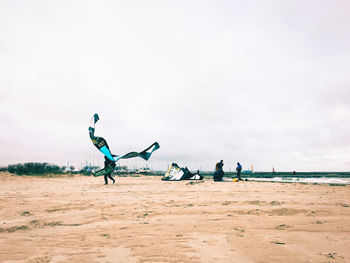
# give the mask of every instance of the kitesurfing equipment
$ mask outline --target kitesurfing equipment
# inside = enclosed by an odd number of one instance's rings
[[[139,157],[147,161],[151,156],[153,152],[160,148],[159,143],[155,142],[144,150],[140,152],[130,152],[126,154],[122,155],[118,155],[112,154],[112,153],[108,145],[106,140],[104,138],[95,136],[95,125],[99,119],[99,114],[95,113],[91,121],[91,123],[89,127],[89,135],[92,142],[98,150],[102,152],[105,156],[107,158],[112,162],[116,162],[121,159],[127,159],[137,157]],[[99,176],[111,172],[110,169],[114,170],[115,164],[114,167],[112,165],[96,172],[94,176]]]
[[[183,168],[180,168],[176,163],[172,163],[169,167],[168,171],[167,171],[162,179],[164,181],[171,181],[190,180],[202,180],[203,178],[204,177],[199,174],[199,170],[195,173],[191,173],[188,169],[187,167]]]

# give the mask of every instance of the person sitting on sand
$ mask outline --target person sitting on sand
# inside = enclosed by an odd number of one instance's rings
[[[219,161],[221,162],[216,163],[215,170],[213,177],[214,181],[222,181],[223,175],[224,177],[223,167],[224,163],[223,165],[223,160]]]
[[[105,184],[108,184],[108,178],[112,180],[114,185],[115,181],[115,180],[111,175],[113,171],[116,166],[115,162],[110,160],[105,156],[104,167],[105,170],[108,171],[104,176]]]

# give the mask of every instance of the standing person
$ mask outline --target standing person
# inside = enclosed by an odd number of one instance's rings
[[[241,177],[242,166],[241,165],[238,161],[237,163],[236,172],[237,172],[237,176],[238,180],[242,180]]]
[[[105,157],[104,165],[104,169],[106,173],[104,175],[105,184],[108,184],[108,178],[112,180],[114,185],[115,181],[115,180],[111,175],[111,174],[116,166],[115,162],[113,161],[112,161],[105,156],[104,159]]]
[[[222,181],[223,175],[224,177],[223,167],[224,163],[223,165],[223,160],[219,161],[221,162],[216,163],[215,170],[213,177],[214,181]]]

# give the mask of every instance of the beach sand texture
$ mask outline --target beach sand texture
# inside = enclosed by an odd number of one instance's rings
[[[0,173],[0,262],[260,262],[350,262],[350,186],[340,186],[251,182],[214,182],[210,180],[200,181],[162,182],[160,177],[118,177],[115,185],[103,185],[103,178],[80,176],[60,178],[49,178],[22,176],[13,176],[7,173]]]

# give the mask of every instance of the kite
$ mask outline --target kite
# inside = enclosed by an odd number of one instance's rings
[[[130,152],[126,154],[122,155],[118,155],[112,154],[112,153],[105,139],[101,137],[98,137],[94,135],[95,131],[95,125],[99,119],[99,117],[97,113],[92,117],[91,123],[89,127],[89,135],[92,142],[100,152],[102,152],[106,158],[110,161],[114,162],[114,164],[119,160],[122,159],[127,159],[137,157],[139,157],[147,161],[151,156],[153,152],[160,148],[159,143],[155,142],[150,146],[144,150],[140,152]],[[111,165],[108,167],[104,169],[98,171],[93,175],[98,176],[111,172],[112,171],[109,170],[114,169],[115,165]]]
[[[195,173],[191,173],[188,169],[187,167],[183,168],[180,168],[176,163],[172,163],[169,167],[168,171],[167,171],[162,179],[164,181],[171,181],[190,180],[202,180],[203,178],[204,177],[199,174],[199,170]]]

